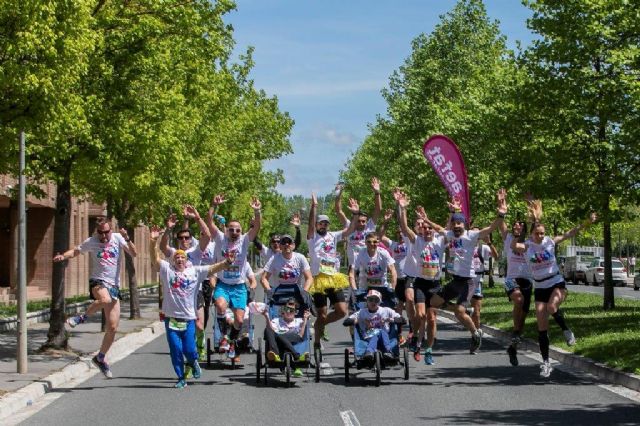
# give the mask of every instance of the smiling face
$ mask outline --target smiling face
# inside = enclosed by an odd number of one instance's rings
[[[189,231],[180,231],[177,236],[178,244],[179,248],[183,250],[190,248],[191,244],[191,235]]]
[[[417,218],[414,223],[414,232],[418,235],[423,235],[423,228],[424,220],[420,218]]]
[[[237,241],[240,237],[242,233],[242,229],[240,223],[237,221],[231,221],[228,225],[227,230],[226,228],[228,238],[232,241]]]
[[[379,241],[377,235],[373,233],[367,235],[365,242],[368,254],[372,257],[375,253],[379,244]]]
[[[286,237],[282,239],[281,239],[279,243],[279,249],[282,253],[285,258],[289,259],[295,248],[295,244],[294,243],[290,238]]]
[[[359,215],[357,219],[357,222],[355,227],[356,231],[363,231],[365,228],[367,221],[368,220],[366,215]]]
[[[453,232],[455,237],[459,237],[462,236],[465,230],[465,223],[461,221],[454,221],[452,222],[453,228]]]
[[[323,236],[327,234],[329,225],[329,222],[327,221],[319,221],[321,222],[316,222],[316,231],[319,235]]]
[[[106,243],[110,240],[111,236],[111,228],[110,223],[106,222],[97,226],[96,232],[99,240],[102,243]]]
[[[432,241],[434,236],[434,229],[430,225],[425,222],[423,222],[422,227],[423,232],[423,236],[426,241]]]
[[[185,254],[184,255],[182,251],[178,251],[174,256],[174,266],[177,271],[183,271],[186,267],[187,258]]]
[[[523,222],[514,222],[514,224],[512,226],[512,235],[517,238],[518,237],[522,234],[523,228]]]
[[[545,227],[543,224],[537,223],[539,224],[535,224],[532,228],[532,232],[531,234],[533,242],[537,244],[541,244],[545,236]]]

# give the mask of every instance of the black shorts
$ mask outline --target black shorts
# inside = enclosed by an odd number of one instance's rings
[[[416,277],[413,285],[414,293],[414,303],[425,303],[430,300],[432,296],[441,292],[442,288],[440,281],[431,280],[427,280],[419,277]]]
[[[197,310],[204,308],[205,304],[205,298],[202,290],[200,290],[198,291],[197,300]]]
[[[329,301],[331,306],[337,303],[345,303],[349,302],[350,298],[349,289],[341,289],[337,290],[333,289],[328,289],[323,293],[313,293],[312,295],[313,303],[316,308],[322,308],[327,306],[327,301]]]
[[[409,277],[404,276],[406,277],[399,278],[397,279],[396,284],[394,291],[396,297],[399,301],[403,303],[406,302],[405,290],[407,281]]]
[[[445,301],[456,300],[456,304],[461,305],[466,305],[468,300],[469,290],[474,285],[473,278],[453,275],[453,279],[441,289],[440,295]]]
[[[535,302],[548,303],[553,290],[557,288],[562,289],[566,289],[566,284],[564,280],[560,282],[555,284],[548,288],[535,288],[534,293],[534,298]]]
[[[511,301],[511,296],[515,290],[519,290],[523,297],[523,311],[526,315],[530,310],[531,298],[533,290],[533,283],[531,280],[524,278],[516,278],[512,279],[516,283],[515,287],[505,291],[509,300]]]
[[[107,283],[101,280],[95,279],[89,279],[89,287],[90,297],[92,300],[96,300],[93,294],[93,288],[103,288],[107,289],[110,295],[113,303],[114,302],[122,299],[119,287],[114,285],[107,284]]]

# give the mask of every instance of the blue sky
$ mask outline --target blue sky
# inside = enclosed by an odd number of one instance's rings
[[[316,1],[308,0],[237,0],[237,10],[228,15],[226,21],[233,25],[237,53],[243,53],[248,46],[253,46],[255,65],[251,75],[257,87],[278,98],[281,111],[288,111],[295,123],[290,139],[295,153],[264,165],[269,169],[282,168],[287,182],[277,188],[284,195],[308,195],[313,191],[322,195],[332,191],[340,170],[368,133],[368,124],[373,123],[377,115],[385,115],[386,105],[379,91],[388,85],[388,78],[410,54],[412,40],[421,33],[430,33],[439,21],[439,16],[452,9],[456,2],[452,0],[391,1],[371,0]],[[525,23],[531,12],[517,0],[485,0],[488,16],[498,21],[510,47],[515,48],[516,39],[527,45],[532,36]]]

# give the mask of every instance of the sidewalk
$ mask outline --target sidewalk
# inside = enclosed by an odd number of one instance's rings
[[[28,373],[22,375],[17,373],[17,334],[15,330],[0,333],[0,401],[5,396],[61,370],[66,366],[79,360],[79,356],[70,352],[62,352],[58,355],[43,355],[36,352],[46,339],[49,326],[48,322],[30,325],[28,329]],[[129,301],[121,301],[121,317],[116,338],[116,342],[124,336],[141,330],[158,321],[158,294],[145,294],[140,296],[141,319],[135,320],[129,320]],[[72,349],[84,356],[97,351],[101,344],[103,335],[100,331],[102,316],[98,313],[90,318],[88,322],[69,329],[70,335],[69,344]]]

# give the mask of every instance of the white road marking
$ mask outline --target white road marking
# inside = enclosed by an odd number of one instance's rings
[[[360,426],[360,423],[357,418],[355,414],[352,410],[348,410],[346,411],[342,411],[341,410],[340,415],[345,426]]]

